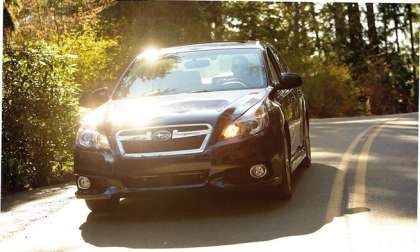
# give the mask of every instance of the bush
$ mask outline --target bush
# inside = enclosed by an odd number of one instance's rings
[[[411,78],[403,75],[411,74],[400,63],[398,66],[397,62],[401,62],[397,55],[380,55],[367,58],[366,64],[367,70],[365,74],[361,75],[357,78],[357,82],[363,87],[368,100],[368,113],[381,115],[381,114],[404,113],[416,110],[415,106],[412,102],[410,91],[411,87],[411,82],[404,81]],[[387,59],[386,57],[390,57],[392,59]],[[401,99],[401,103],[397,101]],[[399,74],[395,74],[396,71]]]
[[[320,57],[297,57],[289,56],[288,60],[291,70],[300,74],[303,79],[303,90],[308,106],[311,117],[326,117],[353,116],[363,113],[364,104],[360,103],[358,98],[360,91],[351,79],[350,70],[347,66],[338,64],[333,62],[329,63],[323,63]]]
[[[358,92],[359,92],[352,82],[349,70],[346,66],[342,66],[333,64],[313,63],[303,72],[303,77],[304,83],[303,90],[307,101],[309,105],[309,110],[312,117],[326,117],[349,116],[353,116],[358,114],[361,112],[363,105],[357,100]]]
[[[2,130],[2,190],[5,191],[26,189],[32,187],[45,185],[60,181],[64,174],[70,174],[72,163],[72,154],[71,147],[74,141],[75,127],[77,122],[79,86],[74,83],[74,66],[70,64],[69,58],[41,42],[19,46],[13,45],[7,45],[3,54],[3,88],[2,113],[3,119]]]
[[[117,46],[118,44],[116,38],[107,38],[98,36],[93,27],[86,25],[83,30],[70,32],[64,35],[56,47],[61,53],[71,55],[71,63],[75,64],[76,68],[75,77],[76,82],[80,84],[81,93],[86,94],[97,88],[107,86],[112,87],[118,78],[116,74],[121,67],[119,63],[114,60],[118,52]]]

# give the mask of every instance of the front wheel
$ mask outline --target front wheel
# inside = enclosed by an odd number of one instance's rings
[[[119,200],[117,197],[116,199],[112,199],[91,200],[85,200],[85,202],[88,208],[93,212],[106,212],[114,210],[118,208],[119,204]]]

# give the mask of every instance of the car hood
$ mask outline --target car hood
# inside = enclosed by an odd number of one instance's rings
[[[250,89],[196,93],[185,93],[170,95],[154,96],[135,99],[131,99],[111,100],[101,106],[87,115],[84,123],[91,124],[96,124],[97,127],[105,127],[113,131],[126,128],[156,126],[157,125],[167,125],[197,123],[206,123],[214,125],[222,118],[230,120],[234,120],[251,107],[266,97],[269,91],[266,87],[258,89]]]

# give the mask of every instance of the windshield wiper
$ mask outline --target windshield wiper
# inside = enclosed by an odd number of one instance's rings
[[[211,90],[205,89],[204,90],[192,91],[189,93],[198,93],[207,92],[211,92],[215,90]]]

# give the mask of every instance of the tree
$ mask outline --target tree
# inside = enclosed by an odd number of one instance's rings
[[[359,74],[364,69],[365,49],[365,43],[363,39],[362,25],[360,19],[360,12],[359,7],[357,3],[346,3],[347,10],[349,33],[348,32],[350,43],[348,44],[349,52],[349,56],[346,61],[351,64],[353,69],[352,74],[355,75]]]
[[[375,15],[373,7],[373,3],[366,3],[366,7],[367,9],[366,13],[367,19],[368,28],[369,48],[371,52],[371,53],[375,54],[379,53],[379,43],[375,22]]]
[[[410,40],[411,58],[413,82],[414,97],[414,101],[418,101],[419,97],[418,91],[419,87],[418,84],[417,71],[418,65],[417,67],[418,60],[418,56],[416,55],[415,46],[414,39],[415,41],[415,36],[413,30],[413,20],[415,17],[415,15],[412,10],[412,5],[407,3],[406,7],[407,11],[407,17],[409,25]]]
[[[316,50],[320,53],[322,53],[324,49],[323,48],[321,44],[320,33],[319,23],[317,19],[318,13],[316,13],[315,8],[315,4],[313,3],[309,3],[310,14],[310,18],[309,25],[314,33],[315,35],[315,44]]]
[[[399,39],[400,23],[400,15],[399,4],[391,4],[390,9],[389,8],[390,12],[389,13],[393,20],[394,26],[393,31],[394,29],[395,35],[395,43],[397,48],[397,52],[400,53],[400,43]]]
[[[221,2],[209,2],[207,7],[205,9],[205,13],[209,13],[209,18],[211,22],[212,28],[212,36],[211,34],[212,39],[217,40],[215,41],[220,41],[223,39],[223,35],[225,31],[224,22],[225,22],[224,18],[223,7],[223,3]]]
[[[4,51],[3,72],[3,97],[2,104],[3,108],[2,115],[3,120],[2,127],[2,186],[4,191],[27,189],[36,186],[47,185],[55,181],[62,181],[64,174],[70,175],[72,167],[72,147],[74,140],[78,109],[77,99],[79,88],[73,81],[74,66],[69,61],[69,57],[60,53],[42,42],[19,45],[9,44]]]
[[[335,29],[335,37],[334,46],[340,60],[344,62],[347,57],[347,52],[346,48],[348,43],[346,38],[347,30],[345,23],[345,18],[344,7],[342,4],[334,3],[331,5],[329,5],[330,8],[333,16]]]
[[[389,26],[390,15],[389,14],[389,4],[381,3],[379,5],[378,3],[378,8],[381,18],[383,28],[381,29],[380,36],[379,35],[380,40],[384,42],[384,50],[385,54],[388,54],[389,49],[388,46]]]

